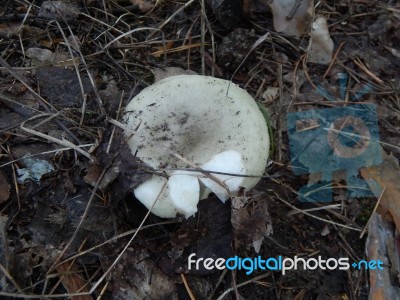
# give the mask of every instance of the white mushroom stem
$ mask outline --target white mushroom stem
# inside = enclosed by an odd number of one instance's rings
[[[154,169],[185,168],[195,165],[204,170],[241,175],[262,175],[266,166],[269,149],[269,138],[267,124],[256,103],[248,93],[234,84],[228,81],[211,77],[195,75],[179,75],[164,79],[145,89],[128,104],[124,115],[125,121],[130,129],[125,131],[126,136],[130,136],[132,131],[140,124],[135,134],[127,141],[131,149],[144,162]],[[177,171],[168,173],[169,179],[155,176],[135,189],[135,196],[149,209],[153,206],[152,212],[161,217],[175,217],[178,212],[187,217],[193,215],[197,210],[198,201],[207,197],[211,191],[216,194],[219,199],[223,201],[236,194],[242,188],[249,190],[258,182],[260,178],[215,174],[209,175],[199,172]],[[180,155],[170,155],[175,152]]]

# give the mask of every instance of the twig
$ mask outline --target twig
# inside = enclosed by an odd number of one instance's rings
[[[107,146],[106,153],[108,154],[110,150],[112,143],[115,132],[115,128],[117,128],[114,126],[111,133],[109,141]],[[122,104],[122,102],[124,95],[124,91],[122,91],[121,95],[117,112],[116,118],[118,121],[120,113]]]
[[[32,112],[38,113],[42,113],[42,112],[34,108],[27,105],[21,103],[17,101],[11,97],[7,95],[0,93],[0,100],[12,103],[13,104],[20,106],[25,109],[32,110]],[[22,113],[18,111],[17,112],[25,116],[30,114],[27,113]],[[16,110],[15,108],[14,110]]]
[[[287,20],[289,20],[293,19],[294,16],[298,10],[298,9],[301,4],[301,2],[304,0],[295,0],[295,2],[289,13],[286,17]]]
[[[107,288],[109,284],[109,281],[107,281],[104,286],[101,290],[98,297],[97,296],[96,300],[101,300],[104,295]]]
[[[244,57],[239,65],[235,70],[232,75],[230,79],[231,82],[232,80],[236,74],[252,52],[263,42],[268,38],[270,37],[270,32],[268,32],[256,40],[255,42],[247,53],[245,57]],[[228,88],[227,93],[228,95],[229,89],[229,85]]]
[[[223,278],[224,278],[228,271],[229,270],[225,268],[222,272],[216,284],[211,293],[207,298],[207,300],[212,300],[215,293],[219,286],[222,282]]]
[[[1,165],[0,164],[0,168],[1,168],[14,163],[22,160],[25,158],[35,157],[35,156],[48,154],[74,149],[70,147],[65,147],[67,148],[59,148],[54,150],[46,151],[34,154],[30,154],[20,158],[12,160],[8,162]],[[80,148],[86,147],[90,147],[96,144],[87,144],[75,146],[78,147],[82,147]]]
[[[163,193],[167,183],[167,180],[162,187],[157,197],[152,206],[146,214],[143,219],[139,226],[137,231],[136,231],[120,253],[111,265],[107,270],[98,280],[93,286],[91,290],[90,289],[90,293],[93,293],[104,279],[105,279],[122,257],[135,238],[142,227],[149,216],[152,210],[159,199],[162,193]]]
[[[21,288],[18,284],[10,274],[3,266],[4,265],[0,264],[0,272],[1,272],[6,276],[8,280],[12,283],[19,293],[22,293],[22,289]]]
[[[115,38],[104,46],[103,45],[103,50],[105,50],[109,47],[114,43],[122,38],[123,38],[132,34],[133,33],[145,30],[160,32],[160,29],[148,27],[139,27],[141,28],[136,28],[124,33],[123,33],[116,38]],[[161,33],[163,34],[162,31]]]
[[[158,27],[158,30],[160,30],[167,24],[178,14],[183,10],[189,6],[196,1],[194,0],[190,0],[178,9],[167,19]],[[151,33],[148,37],[149,40],[154,34],[155,33]],[[154,27],[153,29],[155,29]]]
[[[303,209],[301,212],[297,211],[292,211],[288,213],[287,212],[287,216],[291,216],[297,214],[298,214],[305,211],[308,212],[323,210],[332,209],[339,209],[341,205],[339,204],[331,204],[333,205],[329,205],[320,207],[311,208],[307,209]]]
[[[383,84],[385,82],[379,78],[374,74],[363,64],[362,64],[361,60],[357,57],[353,59],[352,59],[354,63],[358,66],[368,75],[373,79],[371,80],[373,80],[379,84]]]
[[[237,288],[244,286],[251,283],[255,283],[255,282],[268,276],[269,274],[270,273],[265,273],[259,276],[255,277],[254,278],[244,282],[237,285]],[[233,287],[228,289],[217,298],[217,300],[221,300],[226,297],[229,293],[235,290]]]
[[[54,111],[58,111],[45,100],[35,91],[34,91],[16,71],[0,56],[0,64],[4,66],[10,73],[28,89],[33,95],[36,98],[42,108],[43,107],[46,111],[46,112],[51,113],[51,107]],[[80,142],[78,138],[60,121],[59,120],[55,120],[56,123],[64,130],[68,133],[73,140],[79,144],[80,144]]]
[[[86,63],[86,61],[79,48],[79,44],[77,42],[74,34],[72,30],[68,24],[67,25],[68,29],[73,40],[75,45],[75,50],[78,54],[82,63],[85,67],[86,72],[90,81],[99,106],[100,111],[103,115],[107,115],[106,114],[102,100],[99,93],[94,79]],[[79,80],[80,87],[83,99],[82,112],[82,116],[81,123],[83,120],[83,116],[85,108],[86,102],[86,97],[77,64],[73,58],[73,53],[69,43],[67,43],[67,39],[63,30],[61,26],[57,20],[55,22],[63,37],[67,44],[70,54],[73,61],[76,73]]]
[[[108,244],[124,237],[134,234],[138,231],[139,231],[151,228],[155,226],[166,225],[178,223],[178,221],[174,220],[168,220],[170,221],[166,221],[148,225],[143,226],[140,228],[133,229],[113,237],[109,239],[102,243],[80,252],[72,256],[65,259],[59,264],[64,263],[77,258],[91,252]]]
[[[329,66],[325,72],[323,76],[323,79],[327,78],[326,77],[329,73],[334,64],[334,63],[336,60],[339,53],[343,46],[344,46],[345,42],[342,42],[339,46],[335,53]]]
[[[276,130],[278,137],[277,145],[282,145],[282,133],[281,126],[282,116],[283,110],[282,112],[283,102],[283,82],[282,65],[278,64],[277,68],[277,72],[279,87],[278,91],[279,89],[278,111],[276,119]],[[282,160],[282,147],[277,146],[277,155],[278,153],[276,160],[279,162],[283,161]]]
[[[186,279],[184,274],[182,273],[180,273],[182,281],[183,281],[185,288],[191,300],[196,300],[195,296],[194,296]]]
[[[281,198],[282,197],[277,197],[278,201],[279,200],[294,210],[298,211],[308,216],[326,223],[332,224],[341,227],[349,229],[356,231],[361,231],[361,229],[343,224],[335,222],[330,220],[324,219],[312,214],[302,210],[291,204],[287,201]],[[276,180],[272,179],[274,182],[278,183]],[[287,185],[283,185],[286,186],[287,188]]]
[[[111,160],[108,165],[102,172],[99,177],[93,189],[84,211],[76,228],[73,234],[62,250],[58,257],[50,268],[47,274],[51,273],[55,268],[57,264],[68,249],[71,245],[75,239],[88,213],[92,203],[95,198],[96,193],[98,189],[103,178],[108,170],[112,165],[114,161],[117,157],[119,155],[115,155]]]
[[[201,0],[201,44],[200,48],[201,58],[201,67],[202,75],[206,75],[205,70],[205,30],[205,20],[206,16],[205,5],[205,0]]]
[[[0,215],[0,235],[2,242],[2,247],[1,247],[4,253],[5,268],[7,272],[9,272],[9,268],[10,254],[9,250],[8,241],[6,233],[5,226],[1,217]]]
[[[17,201],[18,210],[14,213],[9,223],[11,223],[14,219],[19,213],[21,209],[21,202],[20,195],[19,186],[17,182],[16,167],[17,166],[13,163],[11,164],[12,170],[12,175],[14,187],[15,189],[15,193]],[[7,150],[9,157],[13,160],[10,149],[9,145],[7,145]]]
[[[360,234],[360,239],[362,238],[366,231],[368,227],[371,220],[371,218],[376,211],[380,203],[386,189],[386,186],[382,191],[376,203],[372,212],[371,212],[370,216],[361,233]]]
[[[25,123],[29,121],[34,120],[45,116],[48,114],[42,114],[44,115],[35,116],[21,123],[20,128],[25,131],[33,135],[35,135],[43,138],[52,142],[66,147],[70,147],[71,148],[88,158],[93,162],[95,162],[96,158],[85,151],[81,148],[79,147],[67,140],[61,140],[48,135],[42,133],[38,131],[34,130],[24,127]]]

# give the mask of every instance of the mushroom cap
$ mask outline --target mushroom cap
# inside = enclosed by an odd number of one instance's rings
[[[166,78],[146,88],[129,102],[125,110],[124,119],[131,131],[127,130],[125,134],[128,138],[128,144],[132,151],[144,162],[155,169],[182,168],[192,167],[188,161],[206,170],[248,175],[260,176],[264,173],[267,162],[269,150],[269,138],[267,124],[254,99],[245,91],[236,85],[228,81],[207,76],[193,75],[179,75]],[[251,189],[260,179],[256,177],[239,177],[224,175],[216,175],[217,178],[227,183],[229,193],[221,191],[221,184],[216,184],[213,180],[198,173],[201,182],[223,200],[238,192],[239,188]],[[185,159],[178,158],[170,153],[178,154]],[[169,201],[168,196],[163,195],[164,201]],[[153,179],[157,183],[160,187],[160,179]],[[151,201],[147,200],[145,204],[148,208]],[[201,198],[207,197],[207,193],[202,193]],[[153,210],[156,215],[157,202]]]

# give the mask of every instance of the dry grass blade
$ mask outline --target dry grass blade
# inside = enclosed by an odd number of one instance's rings
[[[82,125],[86,107],[86,103],[87,95],[85,95],[84,87],[83,84],[81,76],[79,70],[79,66],[77,62],[74,58],[74,56],[72,48],[76,51],[78,51],[82,61],[85,63],[85,66],[88,74],[90,75],[90,72],[89,72],[83,56],[79,49],[80,48],[78,43],[76,40],[75,36],[72,34],[71,36],[74,43],[73,48],[70,44],[62,28],[58,22],[56,22],[57,25],[63,37],[64,41],[68,48],[69,53],[72,60],[77,77],[78,78],[79,86],[82,96],[82,114],[80,122],[80,125]],[[100,108],[103,114],[105,114],[104,108],[100,98],[98,96],[98,98],[100,102]],[[91,78],[91,82],[93,87],[97,94],[98,94],[96,86],[94,84],[91,76],[88,77]],[[72,33],[72,29],[68,26],[70,33]]]
[[[149,225],[142,226],[141,228],[134,229],[115,236],[109,239],[102,243],[85,250],[81,251],[78,253],[62,261],[61,263],[64,263],[75,259],[84,255],[92,252],[108,244],[116,241],[123,238],[134,234],[138,231],[148,229],[154,227],[163,225],[174,224],[178,222],[179,221],[171,220],[169,221],[161,222]]]
[[[4,66],[12,75],[28,89],[30,93],[32,93],[42,107],[49,113],[51,113],[51,109],[52,110],[56,112],[58,111],[52,106],[27,84],[23,78],[0,56],[0,64]],[[56,120],[57,124],[69,134],[76,142],[80,143],[79,139],[60,121]]]
[[[70,147],[64,147],[66,148],[61,148],[49,151],[45,151],[40,153],[34,154],[30,154],[23,157],[25,158],[36,157],[36,156],[49,154],[54,153],[71,150],[72,149],[74,149]],[[14,163],[22,160],[24,158],[18,158],[20,159],[15,159],[1,165],[0,164],[0,168],[10,165]],[[75,147],[81,148],[90,147],[92,147],[96,144],[83,144]]]
[[[103,50],[105,50],[107,49],[113,44],[119,40],[136,32],[143,31],[153,31],[160,32],[160,30],[156,28],[144,27],[140,27],[142,28],[136,28],[122,34],[115,38],[104,46],[103,45]]]
[[[372,215],[375,213],[380,203],[385,191],[385,188],[384,188],[375,205],[373,211],[372,211],[370,216],[360,235],[360,239],[361,239],[367,230],[369,225],[370,224]]]
[[[158,30],[160,30],[166,25],[178,14],[184,9],[191,5],[191,4],[195,2],[195,0],[191,0],[187,2],[177,10],[161,24],[158,28]],[[148,38],[149,39],[155,34],[150,34]]]
[[[352,221],[353,227],[348,225],[335,222],[328,219],[321,218],[308,212],[298,208],[280,197],[275,198],[282,202],[289,207],[294,210],[304,214],[310,217],[318,220],[323,222],[338,226],[339,227],[345,228],[356,231],[361,231],[361,229],[353,222]],[[344,219],[344,216],[338,214],[331,210],[326,210],[340,218]],[[286,187],[296,194],[298,193],[290,187],[286,185],[285,184]],[[276,180],[272,178],[271,180],[278,184],[280,183]],[[315,202],[313,201],[309,200],[312,202]]]
[[[162,49],[151,53],[152,56],[157,58],[163,56],[161,55],[175,53],[182,51],[185,51],[190,49],[197,48],[202,46],[202,43],[192,43],[194,44],[184,45],[169,49]]]
[[[109,152],[111,147],[115,132],[115,127],[116,129],[115,125],[112,130],[111,134],[106,151],[107,155]],[[118,121],[120,114],[121,110],[122,102],[124,96],[124,92],[122,92],[121,95],[119,103],[116,117]]]
[[[8,241],[5,228],[4,223],[0,215],[0,232],[1,244],[0,249],[2,249],[5,263],[5,269],[8,273],[9,271],[10,253],[9,248]]]
[[[319,211],[319,210],[334,209],[340,209],[341,204],[332,204],[334,205],[330,205],[319,207],[307,209],[302,209],[304,210],[298,211],[294,210],[289,212],[287,215],[288,216],[290,216],[304,212]]]
[[[0,93],[0,100],[9,102],[21,107],[25,109],[31,110],[33,112],[38,113],[42,113],[42,112],[34,108],[23,104],[17,101],[17,99],[15,99],[7,95]]]
[[[157,197],[149,211],[146,214],[142,220],[138,228],[117,257],[113,262],[111,265],[91,288],[90,293],[93,293],[103,281],[105,279],[120,260],[125,253],[128,248],[136,237],[138,233],[148,218],[152,210],[163,192],[166,187],[166,182],[165,182]]]
[[[397,240],[393,234],[379,240],[374,239],[372,230],[381,228],[374,218],[384,209],[384,220],[389,230],[394,227],[392,215],[399,226],[397,170],[373,168],[370,175],[387,185],[373,197],[349,200],[346,193],[353,190],[343,171],[333,171],[332,180],[315,186],[331,190],[333,202],[315,202],[309,197],[323,193],[308,194],[298,187],[323,182],[319,174],[296,176],[288,165],[292,154],[286,116],[310,110],[323,114],[331,108],[344,112],[354,103],[375,105],[381,141],[377,141],[398,160],[400,151],[399,113],[400,109],[398,31],[400,19],[400,8],[393,3],[365,1],[318,1],[313,8],[317,15],[326,18],[335,48],[329,66],[307,62],[304,54],[310,36],[295,37],[274,31],[270,1],[234,0],[117,0],[59,1],[5,0],[0,12],[0,166],[5,179],[0,181],[10,186],[8,197],[1,197],[0,244],[0,299],[106,299],[127,298],[176,299],[185,294],[188,299],[202,298],[215,299],[263,298],[273,300],[291,298],[298,300],[309,298],[359,299],[374,296],[378,275],[386,282],[378,287],[390,287],[397,277],[351,268],[344,272],[320,270],[294,271],[288,276],[281,276],[276,272],[258,270],[256,275],[248,276],[243,268],[232,272],[228,269],[205,276],[185,268],[186,254],[192,250],[205,259],[212,252],[221,257],[256,255],[238,242],[232,224],[232,210],[235,200],[221,204],[214,194],[199,203],[197,217],[160,220],[150,214],[155,207],[145,210],[131,192],[148,177],[191,172],[225,192],[230,181],[221,178],[262,177],[254,195],[263,190],[274,231],[260,247],[260,257],[297,256],[347,257],[356,261],[365,257],[365,232],[372,239],[366,247],[368,259],[377,259],[389,243]],[[228,79],[243,88],[268,111],[276,142],[267,176],[244,175],[212,171],[212,167],[200,169],[187,154],[161,141],[158,151],[178,166],[161,162],[151,169],[137,160],[133,161],[126,142],[136,137],[134,128],[127,128],[121,118],[126,102],[155,81],[154,69],[168,69],[176,67],[198,74]],[[52,162],[56,170],[38,182],[17,183],[17,172],[27,156]],[[248,236],[254,237],[261,223],[251,213],[254,209],[261,215],[265,215],[253,200],[247,210],[249,216],[243,228],[250,228]],[[386,270],[388,275],[396,273],[396,246],[393,242]],[[303,0],[286,0],[292,3],[284,18],[294,20]],[[225,26],[235,11],[246,11],[242,21],[231,28]],[[321,131],[321,141],[326,135],[322,125],[298,126],[305,135],[316,129]],[[85,172],[93,167],[93,161],[99,166],[91,182],[84,180]],[[368,140],[361,135],[340,132],[344,140]],[[143,297],[126,295],[144,285]],[[104,189],[98,188],[109,176],[113,181]],[[159,286],[165,276],[170,294]],[[224,234],[224,239],[206,237],[209,233]],[[108,164],[118,152],[119,156],[109,168]],[[318,88],[327,90],[330,102]],[[74,11],[71,18],[66,14],[70,6]],[[162,121],[167,115],[157,114],[156,119]],[[306,204],[298,202],[305,193]],[[227,217],[219,224],[220,214]],[[372,258],[367,250],[376,251]],[[66,8],[58,9],[58,1]],[[178,268],[183,274],[174,273]]]
[[[47,116],[51,116],[53,115],[45,114],[41,114],[43,115],[35,116],[33,117],[28,120],[23,122],[20,126],[21,129],[30,134],[38,136],[47,140],[54,143],[73,149],[79,153],[83,155],[92,161],[96,161],[96,158],[85,151],[81,148],[77,146],[69,141],[65,140],[61,140],[48,135],[42,133],[38,131],[30,129],[26,127],[25,126],[25,122],[26,123],[33,120]]]
[[[358,66],[368,75],[373,79],[371,80],[373,80],[379,84],[384,84],[384,81],[379,78],[375,75],[362,63],[360,59],[356,57],[356,58],[353,59],[353,62]]]
[[[92,86],[94,92],[96,96],[96,99],[99,105],[100,112],[104,115],[106,115],[106,112],[104,108],[104,104],[99,94],[95,80],[91,72],[90,72],[88,67],[84,56],[79,49],[79,45],[74,35],[72,30],[68,24],[68,29],[72,38],[74,42],[74,46],[75,50],[79,55],[81,61],[85,67],[86,72]],[[81,120],[83,120],[83,115],[85,110],[86,100],[86,96],[84,92],[81,77],[79,72],[78,67],[73,59],[74,63],[75,69],[76,70],[80,85],[81,91],[83,97],[82,112],[82,116]],[[68,41],[62,29],[62,28],[58,22],[56,22],[59,29],[62,34],[65,41]],[[68,42],[67,44],[72,58],[72,50]]]
[[[196,299],[194,295],[193,294],[192,290],[191,290],[189,285],[184,274],[182,272],[181,274],[180,273],[181,277],[181,278],[184,284],[186,290],[191,300],[195,300]]]
[[[271,274],[269,273],[265,273],[261,275],[241,283],[236,286],[238,288],[245,286],[252,283],[257,283],[257,281],[258,281],[265,278]],[[221,300],[225,298],[230,293],[233,291],[235,291],[235,287],[232,287],[224,291],[217,299],[217,300]]]
[[[263,35],[259,38],[257,40],[252,46],[248,52],[239,65],[233,73],[231,77],[231,82],[232,80],[236,74],[240,69],[249,56],[254,50],[255,49],[263,42],[268,38],[270,37],[270,32],[267,32],[267,33]]]
[[[18,293],[22,295],[23,293],[21,287],[19,285],[4,267],[1,263],[0,266],[0,272],[2,272],[6,277],[14,286],[17,289]]]
[[[101,182],[107,171],[111,166],[117,156],[115,156],[112,160],[111,158],[109,165],[105,168],[104,169],[100,175],[94,187],[89,199],[85,208],[85,210],[81,217],[77,226],[73,234],[69,240],[66,244],[56,260],[53,263],[53,264],[48,271],[47,274],[49,274],[54,270],[58,263],[69,248],[75,239],[85,219],[88,214],[96,194]],[[90,293],[91,293],[95,290],[93,289],[92,289]]]

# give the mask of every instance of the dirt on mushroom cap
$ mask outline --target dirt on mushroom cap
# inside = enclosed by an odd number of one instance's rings
[[[248,93],[234,84],[228,81],[211,77],[196,75],[179,75],[164,79],[145,89],[129,103],[125,111],[125,120],[133,128],[139,125],[137,132],[128,141],[133,152],[137,151],[137,156],[153,168],[183,168],[188,166],[187,162],[181,160],[170,154],[177,153],[194,164],[205,164],[216,154],[229,150],[238,151],[242,155],[247,171],[254,175],[262,175],[265,169],[269,148],[269,139],[267,125],[256,103]],[[253,186],[259,179],[247,179]]]

